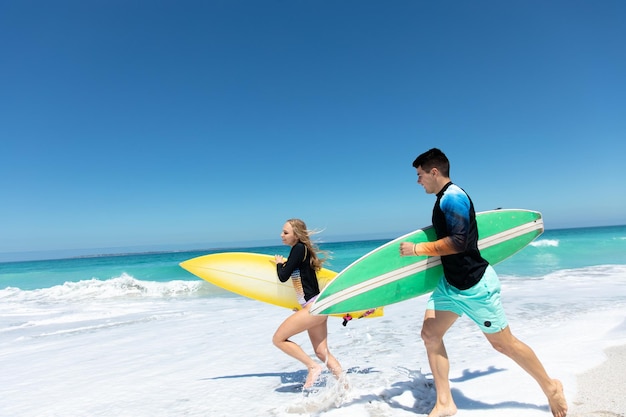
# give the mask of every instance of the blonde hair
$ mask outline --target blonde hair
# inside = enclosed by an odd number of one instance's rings
[[[286,221],[292,226],[294,234],[302,244],[304,244],[307,249],[310,253],[310,265],[314,270],[319,271],[327,258],[327,252],[320,250],[316,244],[311,240],[311,236],[319,232],[318,231],[308,230],[304,221],[297,218],[293,218]],[[324,257],[319,257],[320,253],[324,255]]]

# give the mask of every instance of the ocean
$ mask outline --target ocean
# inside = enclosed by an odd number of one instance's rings
[[[329,346],[346,371],[347,389],[326,375],[316,391],[304,394],[301,389],[307,370],[273,346],[270,337],[290,311],[229,293],[197,278],[178,266],[183,260],[224,250],[188,251],[107,255],[75,258],[0,263],[0,416],[276,416],[404,416],[427,415],[435,399],[425,352],[419,334],[427,296],[423,296],[386,307],[384,317],[354,320],[344,327],[339,319],[329,318]],[[548,230],[526,248],[495,267],[502,281],[503,302],[514,334],[533,348],[550,374],[562,380],[570,400],[576,394],[576,375],[602,363],[606,347],[626,344],[626,226]],[[531,378],[505,357],[494,351],[470,320],[459,318],[445,339],[451,363],[450,377],[460,416],[550,416],[545,397]],[[326,267],[338,271],[388,240],[319,243],[332,257]],[[288,255],[286,245],[227,249],[233,251]],[[305,334],[292,339],[313,356]]]

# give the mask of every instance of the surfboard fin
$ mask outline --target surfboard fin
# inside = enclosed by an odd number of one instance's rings
[[[348,322],[352,320],[354,318],[350,315],[352,314],[347,313],[343,318],[343,322],[342,324],[344,327],[347,326]],[[370,315],[376,311],[376,309],[368,309],[370,310],[366,310],[363,314],[356,318],[359,319],[364,318]]]

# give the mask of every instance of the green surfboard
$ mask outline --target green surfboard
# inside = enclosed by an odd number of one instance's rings
[[[443,273],[440,257],[414,256],[400,257],[400,243],[406,241],[417,243],[437,240],[433,227],[429,226],[415,231],[388,242],[357,260],[339,273],[321,292],[311,308],[311,313],[327,315],[374,308],[399,302],[428,293],[434,290]],[[543,222],[541,214],[536,211],[517,209],[500,209],[476,213],[479,236],[478,246],[484,258],[493,265],[511,256],[526,246],[543,232]]]

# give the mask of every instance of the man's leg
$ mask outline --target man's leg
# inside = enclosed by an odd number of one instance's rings
[[[453,415],[458,411],[452,397],[449,380],[449,362],[446,350],[443,341],[443,337],[447,331],[457,319],[458,315],[449,311],[439,311],[428,309],[425,314],[421,335],[426,348],[429,363],[434,380],[437,397],[435,406],[428,417],[441,417]]]
[[[494,348],[512,359],[529,374],[536,380],[547,397],[552,412],[555,417],[564,417],[567,413],[567,405],[561,382],[555,379],[550,378],[543,366],[532,349],[527,345],[512,335],[509,326],[497,333],[489,334],[485,333],[486,337]]]

